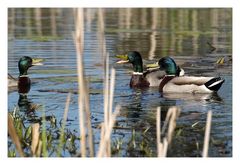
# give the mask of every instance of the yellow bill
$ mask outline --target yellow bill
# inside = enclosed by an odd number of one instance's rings
[[[43,65],[43,63],[41,63],[45,60],[38,58],[32,58],[32,65],[34,66],[39,65]]]
[[[160,68],[158,64],[158,62],[152,64],[148,64],[145,66],[149,69],[159,69]]]
[[[115,62],[119,64],[125,63],[128,63],[129,61],[129,60],[127,55],[116,55],[117,59],[118,58],[122,60]]]

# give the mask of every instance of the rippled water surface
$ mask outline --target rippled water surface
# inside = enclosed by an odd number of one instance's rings
[[[232,156],[232,71],[231,64],[228,60],[232,54],[232,9],[121,9],[104,9],[106,47],[110,55],[109,65],[116,68],[116,80],[114,100],[114,105],[122,104],[121,114],[117,119],[117,126],[112,135],[112,141],[122,140],[122,150],[112,155],[117,156],[156,156],[156,109],[159,105],[164,113],[171,106],[175,105],[181,108],[181,113],[177,122],[176,134],[168,151],[168,156],[178,157],[201,156],[202,147],[206,117],[209,110],[213,111],[209,156],[216,157],[220,156],[227,157]],[[74,29],[74,21],[72,9],[20,9],[9,9],[8,72],[16,78],[18,74],[17,61],[23,55],[45,59],[44,66],[35,66],[29,69],[29,74],[33,82],[28,97],[28,101],[37,104],[43,105],[47,115],[54,115],[58,122],[62,120],[68,90],[73,92],[69,109],[67,128],[78,132],[79,128],[78,114],[76,56],[75,47],[72,37]],[[217,94],[209,95],[166,94],[161,95],[156,87],[144,90],[130,89],[129,84],[131,73],[131,65],[117,65],[115,55],[120,53],[124,53],[131,50],[135,50],[141,52],[145,64],[154,61],[158,61],[162,56],[171,55],[181,67],[185,69],[185,74],[199,76],[220,76],[224,78],[225,82]],[[91,116],[94,130],[96,149],[98,146],[100,131],[98,126],[103,120],[103,70],[99,32],[99,9],[85,9],[85,26],[84,65],[86,75],[89,79]],[[17,91],[8,91],[8,111],[11,112],[18,103],[19,96]],[[133,150],[128,148],[134,133],[137,147]],[[217,65],[216,61],[221,57],[225,57],[227,62],[222,65]],[[140,145],[146,145],[150,152],[142,152]],[[213,52],[208,43],[217,48]],[[42,116],[41,112],[36,111],[36,116]],[[68,152],[64,156],[70,156]]]

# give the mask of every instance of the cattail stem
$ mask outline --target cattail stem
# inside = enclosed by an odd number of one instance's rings
[[[209,145],[210,133],[211,125],[212,115],[212,111],[209,111],[207,115],[207,121],[205,131],[204,143],[203,150],[203,155],[201,156],[205,157],[208,157],[208,151]]]
[[[77,57],[77,63],[78,83],[78,91],[79,95],[78,99],[79,111],[79,116],[80,134],[81,154],[82,157],[86,157],[86,138],[85,123],[84,104],[84,78],[83,63],[83,59],[84,39],[84,21],[83,8],[78,8],[77,10],[76,8],[75,19],[75,30],[76,28],[75,37],[75,42]]]

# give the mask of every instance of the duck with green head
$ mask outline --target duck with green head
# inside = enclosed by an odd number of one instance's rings
[[[205,77],[185,76],[179,76],[179,70],[175,62],[172,58],[168,57],[164,57],[159,60],[157,67],[156,65],[157,64],[151,64],[147,66],[151,68],[158,67],[161,70],[165,71],[166,75],[161,79],[159,86],[159,91],[165,93],[208,93],[217,92],[220,88],[224,82],[225,80],[220,77]]]
[[[22,94],[27,93],[29,92],[31,84],[31,81],[28,74],[28,69],[33,66],[39,65],[43,65],[42,63],[43,59],[39,59],[33,58],[26,56],[22,56],[24,57],[21,57],[18,63],[19,75],[18,79],[16,79],[9,74],[8,75],[8,87],[13,87],[17,86],[18,88],[18,92]]]
[[[131,63],[133,67],[133,71],[132,76],[130,82],[130,87],[135,87],[140,88],[152,86],[159,86],[159,83],[166,73],[165,72],[158,69],[153,69],[146,71],[143,70],[143,65],[142,58],[139,52],[135,51],[131,51],[124,55],[118,55],[115,57],[122,59],[116,63],[120,64],[127,63]],[[178,67],[177,67],[178,69],[180,68]]]

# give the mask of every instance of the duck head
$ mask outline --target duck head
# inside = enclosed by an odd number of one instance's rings
[[[139,52],[135,51],[131,51],[126,54],[124,55],[117,55],[116,57],[120,59],[122,59],[116,63],[121,64],[126,63],[130,63],[134,66],[133,67],[134,72],[138,72],[142,73],[143,71],[143,65],[142,58]]]
[[[20,76],[25,75],[27,75],[27,72],[30,67],[38,65],[44,65],[42,64],[43,60],[44,59],[39,59],[33,58],[26,56],[22,56],[24,57],[21,57],[18,63],[19,72]]]
[[[160,68],[160,70],[164,70],[165,71],[167,75],[178,75],[178,68],[175,62],[172,58],[168,57],[164,57],[160,59],[158,63],[158,64]]]
[[[165,71],[167,75],[171,75],[180,76],[184,75],[184,70],[180,68],[179,69],[179,65],[178,67],[175,62],[172,58],[167,56],[168,57],[164,57],[160,59],[157,63],[152,64],[148,64],[147,66],[148,70],[156,69],[159,68],[157,69],[163,70]]]

